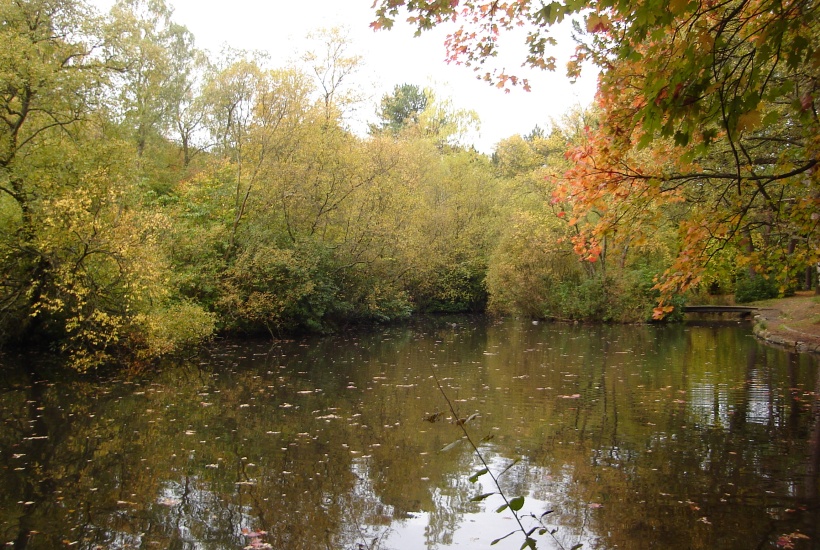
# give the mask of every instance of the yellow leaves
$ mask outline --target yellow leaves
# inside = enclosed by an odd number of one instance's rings
[[[702,50],[707,51],[712,51],[714,44],[714,37],[708,29],[701,29],[696,35],[696,39],[698,44]]]
[[[738,118],[736,128],[737,132],[752,131],[761,126],[762,116],[759,107],[755,109],[742,114]]]
[[[611,26],[611,21],[608,15],[590,14],[586,20],[586,28],[588,32],[593,33],[604,32],[609,30]]]
[[[144,334],[146,348],[142,353],[149,357],[156,357],[180,351],[187,346],[194,345],[210,337],[215,329],[216,318],[214,314],[204,311],[200,306],[187,302],[182,302],[156,308],[149,312],[137,315],[135,321]]]
[[[689,0],[671,0],[669,3],[669,9],[672,14],[677,16],[683,13],[687,8],[689,4]]]

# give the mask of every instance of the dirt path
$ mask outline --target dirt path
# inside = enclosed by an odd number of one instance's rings
[[[820,353],[820,296],[816,296],[813,292],[799,292],[796,296],[780,299],[768,300],[749,304],[761,308],[755,319],[755,333],[757,337],[772,344],[785,347],[800,352]]]

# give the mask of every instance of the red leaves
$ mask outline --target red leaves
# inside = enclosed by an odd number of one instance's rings
[[[591,33],[607,32],[611,27],[611,21],[608,15],[591,14],[587,17],[586,24],[587,31]]]
[[[805,92],[800,98],[800,102],[801,108],[804,112],[808,111],[812,108],[814,101],[811,92]]]
[[[789,534],[781,535],[776,542],[777,547],[780,548],[786,549],[786,550],[795,548],[795,542],[798,540],[810,540],[810,537],[798,532],[794,532]]]
[[[242,528],[242,535],[249,539],[249,544],[243,548],[246,550],[269,549],[273,546],[269,543],[263,542],[262,538],[268,533],[265,531],[252,531],[247,528]]]

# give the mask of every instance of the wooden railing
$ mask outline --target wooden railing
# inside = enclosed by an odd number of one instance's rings
[[[708,314],[722,314],[727,313],[740,315],[744,317],[749,317],[759,310],[761,308],[750,306],[709,305],[692,305],[688,306],[683,306],[683,313]]]

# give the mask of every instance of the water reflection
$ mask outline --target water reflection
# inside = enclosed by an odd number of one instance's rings
[[[220,345],[196,360],[140,376],[100,379],[33,376],[22,358],[3,357],[5,377],[1,383],[0,540],[12,548],[334,548],[416,548],[484,547],[517,527],[509,512],[495,514],[502,501],[497,494],[479,502],[470,499],[495,490],[488,476],[468,480],[481,466],[467,444],[440,451],[462,435],[448,420],[423,421],[447,407],[432,378],[435,371],[461,416],[480,414],[468,427],[494,473],[521,459],[499,478],[505,495],[527,497],[521,514],[544,517],[557,538],[539,537],[539,547],[630,548],[820,548],[818,489],[820,461],[820,371],[814,359],[759,346],[744,327],[590,327],[465,320],[454,326],[447,324],[281,344],[263,342]],[[500,542],[496,548],[519,548],[523,540],[518,534]]]

